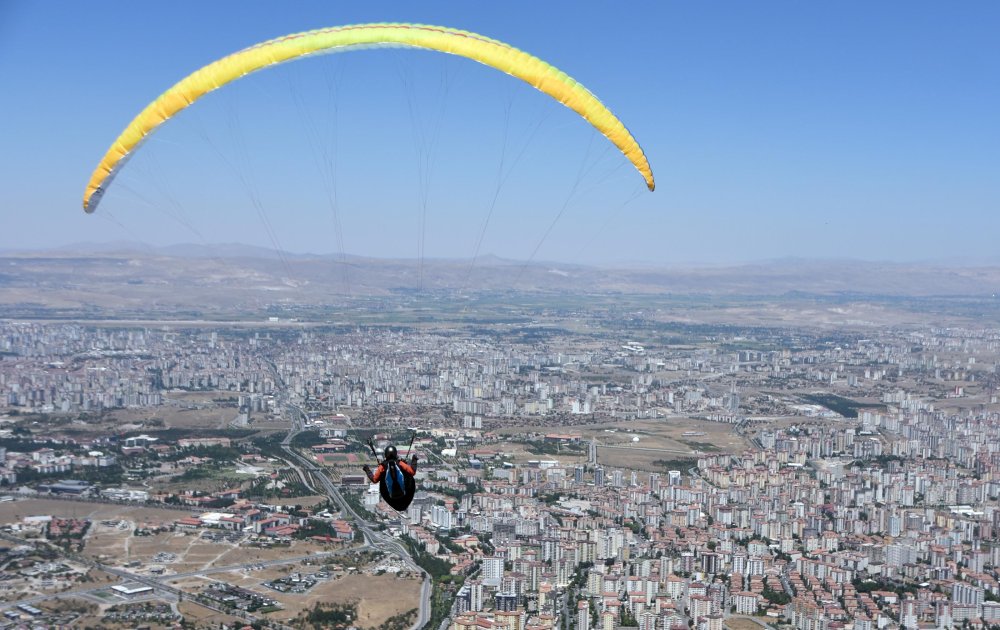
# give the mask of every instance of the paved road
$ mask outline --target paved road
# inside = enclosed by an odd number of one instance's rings
[[[308,477],[317,480],[326,494],[346,512],[352,515],[366,545],[397,555],[414,571],[424,575],[418,612],[418,618],[411,630],[418,630],[429,622],[432,585],[430,577],[416,564],[405,547],[398,541],[376,530],[374,524],[359,515],[343,498],[338,487],[332,482],[324,470],[291,448],[291,440],[303,430],[305,414],[288,400],[286,394],[282,394],[283,404],[290,417],[291,429],[280,444],[289,457],[288,463],[296,470],[305,483]],[[331,552],[325,552],[292,558],[242,563],[156,577],[140,575],[121,569],[105,565],[87,557],[76,554],[66,554],[70,559],[98,569],[127,581],[138,583],[225,614],[234,614],[173,587],[167,583],[178,579],[239,570],[255,566],[273,566],[338,555],[357,551],[356,547]],[[57,597],[87,594],[110,587],[106,586],[22,599],[14,602],[0,603],[0,611],[24,603],[31,604]],[[19,544],[35,545],[34,541],[29,541],[0,532],[0,538]],[[129,503],[96,500],[86,502],[124,505]],[[275,366],[271,364],[276,381],[281,382]],[[244,620],[254,622],[253,615],[245,615]],[[286,627],[271,621],[272,627]]]
[[[322,469],[283,443],[283,448],[292,460],[296,461],[312,474],[313,478],[318,480],[326,494],[339,505],[342,511],[351,514],[359,531],[361,532],[366,544],[384,551],[389,551],[400,557],[413,571],[424,573],[412,558],[405,546],[396,540],[374,529],[374,524],[368,521],[356,512],[351,505],[344,500],[339,490]],[[422,587],[417,621],[412,628],[416,630],[422,628],[430,618],[431,585],[429,576],[425,574]],[[294,429],[288,434],[292,436],[299,431]],[[298,408],[288,404],[296,411],[301,412]],[[299,426],[298,419],[294,425]],[[292,438],[285,438],[290,442]]]
[[[285,410],[291,423],[291,428],[282,441],[281,446],[288,456],[288,461],[302,476],[305,472],[319,483],[327,496],[340,506],[341,511],[352,515],[357,528],[362,534],[365,544],[397,555],[412,570],[424,575],[418,611],[418,619],[410,630],[418,630],[424,627],[430,618],[432,587],[431,578],[415,562],[404,545],[393,538],[375,529],[375,524],[360,516],[340,493],[340,489],[331,481],[325,470],[293,449],[291,445],[293,438],[304,429],[306,416],[299,406],[292,403],[284,387],[284,383],[273,363],[268,361],[278,389],[279,406]]]

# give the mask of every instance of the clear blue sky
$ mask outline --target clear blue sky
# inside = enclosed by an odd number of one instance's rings
[[[525,147],[502,187],[479,252],[523,259],[531,255],[554,218],[560,216],[534,258],[578,262],[721,263],[784,257],[835,257],[904,261],[997,256],[1000,220],[1000,4],[993,2],[714,2],[370,2],[44,2],[0,0],[0,143],[4,188],[0,248],[48,247],[83,241],[242,242],[294,251],[333,252],[339,248],[323,177],[330,174],[311,147],[326,143],[337,162],[335,189],[345,249],[359,255],[415,257],[423,215],[426,257],[470,257],[493,199],[504,142],[508,163]],[[517,80],[466,60],[420,51],[374,50],[310,59],[263,71],[211,95],[160,129],[125,169],[96,216],[85,216],[79,205],[85,182],[110,142],[142,107],[184,75],[230,52],[272,37],[311,28],[369,21],[416,21],[467,29],[495,37],[547,60],[585,84],[621,118],[644,147],[657,178],[657,192],[642,192],[641,179],[583,120]],[[426,189],[418,183],[420,150],[431,151]],[[251,200],[258,200],[276,236],[272,240]]]

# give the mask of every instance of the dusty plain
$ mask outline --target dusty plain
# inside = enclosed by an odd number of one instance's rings
[[[672,416],[663,419],[597,423],[559,428],[548,426],[530,426],[499,430],[500,435],[513,436],[524,433],[561,434],[580,437],[581,445],[570,449],[562,448],[556,454],[540,454],[533,452],[530,445],[523,443],[505,442],[502,449],[516,461],[532,459],[555,459],[566,464],[586,463],[590,440],[595,439],[598,445],[598,463],[606,467],[630,467],[652,471],[661,471],[666,468],[660,462],[694,461],[704,454],[740,451],[746,447],[745,439],[735,432],[735,425],[680,416]]]

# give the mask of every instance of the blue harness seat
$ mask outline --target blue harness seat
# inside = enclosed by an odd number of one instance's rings
[[[412,501],[415,493],[415,481],[412,476],[402,470],[395,461],[387,461],[385,473],[381,478],[379,484],[380,493],[384,501],[399,512],[405,511]]]

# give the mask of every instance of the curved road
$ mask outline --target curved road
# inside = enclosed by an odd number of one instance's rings
[[[288,414],[292,426],[280,444],[289,457],[288,463],[304,477],[304,471],[319,482],[327,496],[340,506],[341,510],[353,516],[358,529],[362,534],[365,544],[399,556],[413,571],[421,573],[424,577],[421,589],[418,617],[411,630],[419,630],[427,624],[430,618],[430,607],[432,588],[430,576],[419,567],[409,554],[405,546],[393,538],[375,529],[375,524],[362,517],[353,508],[342,496],[339,489],[330,479],[325,470],[294,450],[291,446],[292,439],[302,431],[306,417],[304,412],[289,400],[289,396],[284,390],[284,383],[273,363],[269,362],[276,383],[280,384],[279,396],[280,404]],[[295,462],[299,463],[302,467],[296,466]]]

